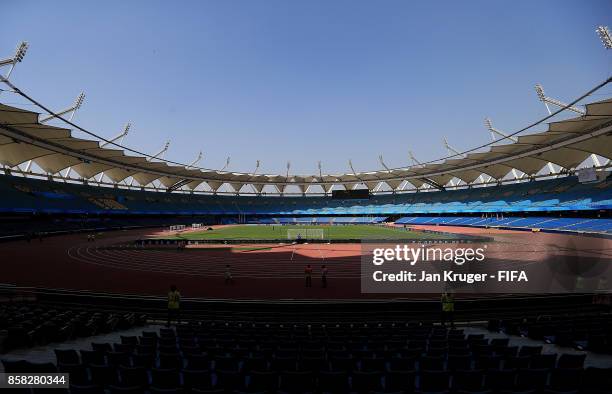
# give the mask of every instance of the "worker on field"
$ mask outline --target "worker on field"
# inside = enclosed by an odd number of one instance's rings
[[[308,264],[305,269],[305,286],[308,287],[312,287],[312,272],[313,272],[312,268],[310,264]]]
[[[327,288],[327,278],[328,270],[326,266],[327,265],[322,265],[321,270],[321,274],[322,288]]]
[[[225,268],[224,278],[225,280],[225,285],[233,284],[233,277],[231,272],[231,268],[229,264],[227,264]]]
[[[446,326],[446,322],[449,321],[451,325],[451,329],[455,327],[454,322],[454,297],[452,293],[446,291],[442,294],[441,299],[441,305],[442,309],[441,318],[441,322],[442,326]]]
[[[168,294],[168,305],[167,326],[169,327],[173,319],[175,319],[178,325],[180,322],[180,301],[181,297],[180,293],[175,285],[172,285]]]

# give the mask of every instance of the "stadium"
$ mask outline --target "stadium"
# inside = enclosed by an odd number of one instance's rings
[[[128,123],[117,136],[80,123],[78,114],[88,109],[82,92],[71,105],[59,110],[57,101],[37,99],[37,87],[14,82],[31,45],[24,40],[10,56],[10,47],[0,46],[0,94],[0,247],[2,262],[0,316],[1,389],[32,393],[52,388],[68,393],[349,393],[612,393],[612,320],[610,291],[612,284],[612,99],[606,91],[612,82],[608,75],[566,102],[548,96],[538,83],[535,96],[548,112],[534,121],[527,115],[515,131],[499,130],[487,117],[484,128],[493,141],[459,151],[444,138],[445,157],[420,162],[411,152],[411,164],[392,168],[379,156],[380,169],[356,172],[350,159],[348,172],[326,173],[319,161],[316,172],[294,175],[288,162],[284,172],[262,173],[259,160],[253,172],[229,171],[230,158],[222,168],[204,168],[201,152],[195,160],[165,159],[169,143],[156,153],[145,153],[138,143],[123,143],[132,126]],[[608,27],[598,26],[597,32],[609,56],[612,40]],[[19,383],[18,376],[38,377],[36,382]]]

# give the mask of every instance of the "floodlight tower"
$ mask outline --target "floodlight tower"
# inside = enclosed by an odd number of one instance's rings
[[[446,149],[449,156],[458,156],[465,157],[465,155],[457,150],[449,144],[446,137],[443,137],[443,143]],[[454,182],[452,179],[450,180],[451,186],[455,186]]]
[[[43,124],[57,117],[62,116],[70,112],[70,115],[68,121],[72,121],[77,111],[83,104],[85,97],[84,92],[81,92],[74,102],[72,106],[55,114],[49,115],[40,119],[39,123]],[[28,172],[30,171],[32,164],[32,160],[28,160],[25,171]],[[69,167],[65,177],[68,177],[71,171]]]
[[[380,163],[385,170],[390,173],[391,171],[391,170],[386,164],[384,161],[383,155],[381,153],[378,158]]]
[[[291,166],[291,162],[289,161],[287,161],[286,168],[286,179],[290,178],[289,177],[289,173]]]
[[[586,115],[586,111],[584,109],[578,108],[574,106],[570,106],[558,100],[549,97],[545,95],[542,85],[536,84],[535,88],[538,96],[540,100],[544,103],[550,115],[552,113],[548,105],[548,103],[555,105],[562,108],[567,107],[567,109],[572,111],[582,116]],[[606,27],[600,26],[597,30],[603,43],[606,48],[612,48],[612,40],[610,36],[609,32]],[[600,163],[598,159],[595,154],[591,154],[591,158],[593,162],[598,167]],[[552,175],[555,173],[554,169],[551,163],[548,163],[548,167]]]
[[[231,157],[227,157],[226,160],[225,164],[220,171],[221,172],[222,172],[228,167],[230,163]]]
[[[6,66],[10,66],[9,70],[5,76],[0,75],[0,80],[7,83],[15,67],[18,63],[22,62],[27,52],[29,45],[26,41],[22,41],[18,46],[13,57],[6,59],[0,61],[0,67]]]
[[[518,138],[509,135],[494,127],[491,120],[487,117],[484,121],[485,123],[485,127],[490,131],[492,140],[495,141],[496,139],[495,134],[503,138],[501,139],[508,139],[512,141],[513,142],[518,142]]]
[[[169,148],[170,143],[170,139],[164,144],[164,147],[159,151],[155,154],[151,156],[146,160],[151,161],[155,159],[163,159],[165,155],[165,154]],[[130,186],[133,186],[134,180],[133,176],[130,183]],[[152,185],[156,188],[154,184]],[[143,186],[145,185],[140,185]]]
[[[563,108],[567,109],[576,113],[583,116],[586,114],[586,110],[573,106],[569,106],[565,103],[559,100],[546,96],[542,85],[538,83],[535,85],[535,89],[538,96],[539,100],[543,102],[550,116],[552,112],[548,104],[551,104]]]
[[[102,148],[116,142],[117,141],[119,141],[119,146],[123,141],[123,140],[127,134],[128,134],[131,127],[131,123],[128,122],[124,127],[124,129],[121,133],[107,141],[101,144],[100,143],[100,148]],[[66,173],[65,178],[68,178],[71,172],[71,167],[69,167],[67,172]],[[98,178],[98,182],[101,182],[104,172],[101,172]]]
[[[408,151],[409,157],[411,160],[413,164],[413,166],[422,166],[422,163],[417,159],[416,158],[412,151]]]
[[[602,43],[606,49],[612,49],[612,36],[607,26],[599,26],[596,28],[596,32],[599,36],[602,42]]]
[[[109,145],[114,143],[119,140],[119,146],[123,141],[123,140],[127,135],[128,134],[131,127],[131,123],[129,122],[124,126],[124,130],[121,133],[107,141],[99,145],[102,148]]]
[[[114,137],[107,141],[101,144],[100,143],[100,148],[102,148],[114,143],[118,141],[118,145],[122,144],[124,139],[128,134],[131,128],[131,124],[129,121],[124,127],[123,131]],[[98,183],[100,183],[101,182],[105,172],[101,172],[98,177]],[[70,173],[70,168],[66,175],[67,178]]]
[[[494,127],[490,118],[486,117],[484,121],[485,123],[485,127],[490,131],[492,140],[494,141],[498,138],[494,137],[497,135],[505,139],[509,139],[513,142],[518,142],[518,138],[509,135],[498,129]],[[511,172],[512,172],[514,179],[519,179],[516,169],[513,168]]]
[[[457,150],[449,144],[446,137],[443,137],[443,143],[446,149],[449,156],[458,156],[465,157],[465,155]]]
[[[169,149],[170,142],[168,139],[164,145],[164,146],[160,151],[153,155],[149,158],[149,161],[152,161],[154,159],[163,159],[168,149]]]
[[[260,167],[260,160],[256,160],[256,165],[254,170],[251,174],[251,177],[255,176],[258,171]],[[259,195],[261,193],[259,192],[258,192],[255,186],[256,185],[251,184],[252,187],[255,193]]]
[[[600,38],[604,47],[608,50],[612,49],[612,36],[607,26],[598,26],[596,31]],[[602,165],[596,155],[592,154],[591,157],[594,164],[598,167]],[[606,161],[609,162],[609,160]]]
[[[60,117],[66,114],[71,113],[67,121],[72,121],[77,111],[82,105],[85,99],[85,95],[84,92],[81,92],[73,104],[73,105],[61,111],[54,114],[51,114],[40,119],[39,122],[43,124],[55,118]]]
[[[348,163],[349,167],[351,170],[354,176],[355,175],[356,177],[356,172],[353,166],[351,158],[350,160],[349,158]]]
[[[190,164],[186,166],[186,168],[190,168],[193,167],[202,159],[203,155],[202,151],[199,151],[198,155],[195,160],[190,163]]]
[[[322,180],[321,161],[318,161],[317,164],[319,175],[319,181],[323,181]],[[304,190],[303,194],[307,194],[309,191],[312,185],[313,184],[309,184]],[[323,189],[325,192],[325,187],[321,185]],[[317,179],[312,179],[311,182],[316,180]]]
[[[362,179],[358,176],[356,171],[355,170],[353,166],[352,161],[353,160],[349,159],[348,163],[351,170],[354,176],[362,183],[364,183]],[[354,188],[356,185],[352,188],[354,189]]]

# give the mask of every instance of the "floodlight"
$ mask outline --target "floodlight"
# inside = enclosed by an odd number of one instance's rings
[[[409,156],[413,163],[413,165],[422,165],[420,161],[417,159],[416,158],[412,151],[409,150],[408,152]]]
[[[390,172],[391,171],[385,163],[384,160],[382,153],[381,155],[380,153],[379,157],[379,161],[382,166],[383,167],[388,171]]]
[[[227,157],[225,164],[221,170],[220,169],[221,173],[223,171],[229,166],[230,162],[230,157]]]
[[[596,31],[600,38],[603,44],[606,49],[612,49],[612,36],[607,26],[598,26],[596,30]]]
[[[84,92],[81,92],[75,101],[73,108],[74,111],[78,110],[82,105],[84,101],[85,97],[85,96]]]
[[[81,92],[73,104],[73,105],[67,108],[56,113],[50,113],[50,115],[44,117],[39,120],[40,123],[45,123],[50,121],[56,118],[61,117],[69,113],[68,122],[72,121],[75,115],[77,110],[81,107],[84,101],[85,97],[84,92]]]
[[[18,47],[17,48],[14,57],[14,62],[21,62],[24,58],[27,52],[29,45],[26,41],[22,41]]]
[[[538,83],[538,84],[535,85],[535,89],[538,96],[539,100],[545,102],[546,97],[543,89],[542,85]]]
[[[203,154],[202,155],[202,151],[199,151],[198,155],[195,160],[190,163],[187,167],[187,168],[195,166],[202,158]]]
[[[484,121],[486,127],[490,132],[492,140],[495,141],[496,139],[495,135],[497,135],[503,138],[508,139],[514,142],[517,142],[518,140],[516,137],[509,135],[498,129],[494,127],[490,118],[486,117]]]
[[[150,157],[149,160],[158,159],[163,159],[164,156],[168,149],[170,144],[170,140],[167,140],[163,148],[158,152]]]
[[[13,57],[6,59],[0,60],[0,67],[6,66],[10,66],[9,70],[4,76],[0,74],[0,81],[4,82],[8,82],[11,75],[17,63],[21,62],[24,58],[26,54],[28,47],[28,43],[23,41],[18,46]]]
[[[451,146],[448,142],[446,137],[443,137],[443,142],[446,149],[450,157],[451,156],[457,155],[466,156]]]
[[[564,103],[559,100],[546,96],[543,87],[539,83],[535,85],[535,89],[538,96],[539,100],[543,102],[549,114],[552,115],[552,112],[548,104],[554,105],[563,109],[567,109],[580,115],[586,115],[586,110],[573,106]]]

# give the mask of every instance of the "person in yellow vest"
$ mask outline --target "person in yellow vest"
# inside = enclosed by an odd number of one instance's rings
[[[446,322],[449,321],[451,325],[451,329],[455,327],[454,322],[454,297],[452,293],[448,292],[444,292],[441,297],[441,304],[442,308],[441,321],[442,326],[446,326]]]
[[[175,285],[172,285],[168,294],[168,315],[167,326],[169,327],[173,319],[175,319],[177,323],[180,323],[180,301],[181,297],[180,293]]]

